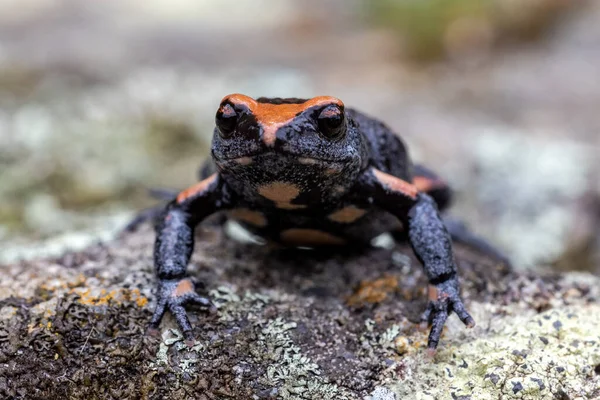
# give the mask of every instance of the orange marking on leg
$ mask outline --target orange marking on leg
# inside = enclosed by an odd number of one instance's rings
[[[183,191],[177,196],[177,203],[181,203],[189,198],[201,193],[205,191],[212,183],[216,181],[217,177],[216,172],[214,174]]]
[[[428,285],[428,297],[430,301],[437,301],[438,299],[438,291],[436,287],[432,285]]]
[[[401,193],[413,199],[416,199],[418,192],[418,190],[416,186],[410,183],[392,175],[383,172],[376,169],[372,169],[377,180],[385,187],[393,191]]]
[[[234,219],[236,219],[258,227],[265,227],[268,221],[267,220],[263,213],[245,208],[240,208],[232,210],[228,214]]]
[[[345,241],[341,238],[326,232],[312,229],[307,229],[293,228],[281,232],[280,238],[284,243],[301,246],[312,246],[335,245],[344,245]]]
[[[443,188],[447,186],[446,182],[440,179],[430,178],[422,176],[415,176],[413,179],[413,185],[417,188],[419,192],[428,192],[435,189]]]
[[[356,207],[351,205],[343,208],[332,213],[327,217],[332,221],[342,223],[351,223],[357,220],[366,214],[367,211]]]
[[[194,287],[190,279],[182,279],[172,293],[172,297],[179,297],[194,291]]]
[[[325,96],[321,96],[310,99],[303,103],[297,104],[291,104],[287,103],[281,104],[260,103],[250,97],[240,94],[232,94],[223,98],[222,102],[229,102],[247,107],[256,119],[258,123],[263,129],[263,142],[271,147],[275,142],[277,130],[292,121],[296,115],[310,108],[324,105],[334,104],[342,108],[344,107],[343,102],[335,97]]]
[[[284,182],[276,181],[259,187],[258,192],[260,195],[274,202],[278,208],[287,209],[293,209],[306,208],[306,205],[291,204],[291,201],[295,199],[300,193],[300,189],[297,185]]]

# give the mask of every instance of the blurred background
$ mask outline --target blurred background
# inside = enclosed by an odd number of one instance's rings
[[[492,239],[512,257],[520,269],[533,267],[600,271],[600,15],[600,2],[563,0],[240,0],[231,3],[214,0],[94,1],[62,0],[0,0],[0,263],[43,250],[52,253],[65,245],[78,248],[100,237],[109,237],[139,209],[154,203],[146,194],[146,187],[184,188],[195,181],[197,167],[207,157],[215,111],[222,96],[235,91],[254,96],[308,97],[327,94],[341,98],[348,105],[382,119],[407,142],[415,160],[430,165],[449,181],[458,193],[453,213],[468,222],[473,230]]]

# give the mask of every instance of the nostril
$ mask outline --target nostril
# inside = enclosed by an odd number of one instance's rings
[[[287,130],[276,126],[277,127],[272,127],[270,131],[263,131],[263,141],[267,146],[272,147],[276,149],[281,149],[286,146],[289,141],[289,136]]]
[[[274,126],[270,125],[272,126],[264,126],[262,132],[262,140],[267,146],[272,147],[275,143],[278,138],[277,135],[278,126]]]

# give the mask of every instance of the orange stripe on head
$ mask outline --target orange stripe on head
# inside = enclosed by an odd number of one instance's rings
[[[410,183],[392,175],[383,172],[376,169],[372,169],[377,180],[385,187],[393,191],[401,193],[413,199],[416,199],[418,192],[418,190],[416,186]]]
[[[177,197],[177,203],[181,203],[189,198],[201,193],[208,189],[211,184],[216,181],[217,177],[217,173],[214,174],[192,186],[179,193]]]
[[[430,178],[422,176],[415,176],[413,179],[413,183],[417,188],[421,192],[428,192],[435,189],[444,188],[447,186],[446,182],[440,179],[436,178]]]
[[[222,99],[222,103],[227,101],[236,105],[242,105],[248,108],[263,130],[263,140],[266,145],[273,146],[276,138],[276,133],[279,128],[289,123],[298,114],[312,107],[334,104],[343,108],[344,106],[343,102],[335,97],[327,96],[323,96],[315,97],[299,104],[290,104],[286,103],[282,104],[260,103],[250,97],[240,94],[231,94]]]

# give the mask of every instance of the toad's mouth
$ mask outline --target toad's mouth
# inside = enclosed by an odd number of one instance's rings
[[[214,160],[216,164],[226,166],[232,166],[236,165],[243,166],[251,165],[262,159],[285,159],[287,162],[297,164],[330,167],[343,167],[344,163],[338,160],[332,160],[314,157],[308,157],[286,153],[263,152],[237,157],[219,159],[215,158]]]
[[[220,170],[225,171],[241,171],[245,169],[256,170],[263,170],[273,172],[280,171],[291,168],[299,172],[303,170],[316,172],[321,175],[333,177],[338,176],[344,172],[346,164],[344,162],[327,160],[318,158],[301,156],[295,156],[288,154],[284,158],[282,154],[270,153],[261,153],[260,155],[254,156],[245,156],[220,160],[215,159],[215,163]]]

